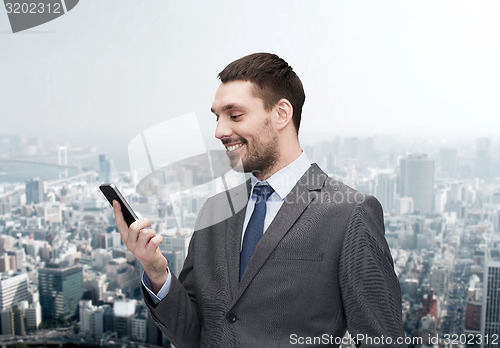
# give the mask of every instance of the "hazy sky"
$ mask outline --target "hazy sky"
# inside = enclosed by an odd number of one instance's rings
[[[247,54],[260,51],[275,52],[289,62],[303,81],[307,97],[303,113],[302,140],[313,139],[318,131],[321,137],[332,135],[361,136],[375,134],[434,136],[497,136],[500,125],[500,1],[385,1],[308,1],[304,0],[252,1],[81,0],[73,10],[56,20],[24,32],[12,34],[5,9],[0,8],[0,132],[61,138],[73,144],[89,146],[96,144],[100,152],[126,151],[129,141],[141,131],[174,116],[196,112],[209,147],[219,146],[213,138],[215,122],[209,110],[218,82],[215,76],[228,62]]]

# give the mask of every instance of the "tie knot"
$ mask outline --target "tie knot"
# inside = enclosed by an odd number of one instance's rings
[[[256,185],[253,190],[253,194],[255,198],[256,196],[257,201],[263,200],[262,199],[266,202],[268,198],[274,191],[274,190],[270,185],[266,184],[262,185]]]

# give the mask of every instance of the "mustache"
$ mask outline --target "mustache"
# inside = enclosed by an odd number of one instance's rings
[[[224,145],[233,143],[240,142],[246,143],[246,140],[244,138],[238,137],[236,138],[225,138],[221,139],[222,144]]]

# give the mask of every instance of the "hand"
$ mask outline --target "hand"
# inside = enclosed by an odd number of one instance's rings
[[[166,281],[168,274],[168,263],[166,259],[161,253],[159,246],[163,240],[162,235],[157,235],[155,231],[148,228],[152,226],[149,220],[145,218],[141,218],[133,223],[129,227],[124,219],[120,204],[114,199],[113,206],[115,221],[121,236],[122,240],[127,247],[142,264],[147,275],[150,280],[152,289],[154,293],[158,292]]]

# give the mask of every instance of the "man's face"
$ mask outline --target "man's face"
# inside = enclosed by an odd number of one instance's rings
[[[215,135],[224,145],[232,167],[238,170],[238,165],[240,161],[244,172],[264,173],[274,166],[277,161],[279,153],[278,148],[278,133],[274,127],[271,117],[272,111],[266,111],[262,99],[255,97],[252,90],[253,86],[251,82],[238,80],[222,83],[217,90],[211,111],[217,116],[217,126]]]

